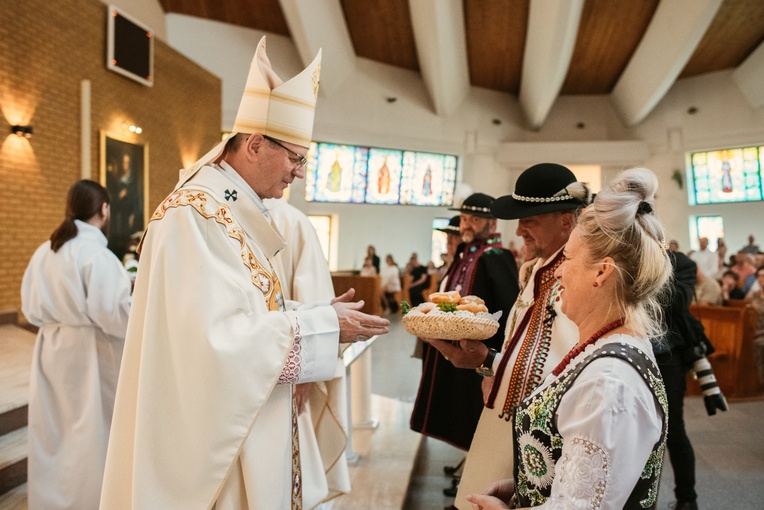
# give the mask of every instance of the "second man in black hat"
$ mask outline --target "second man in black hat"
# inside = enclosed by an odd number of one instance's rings
[[[490,349],[497,350],[501,348],[506,320],[519,291],[517,266],[512,253],[502,247],[500,234],[496,232],[497,219],[491,214],[492,197],[481,193],[475,193],[466,199],[460,208],[454,209],[460,212],[459,232],[462,240],[441,289],[447,291],[457,290],[462,295],[476,295],[483,299],[490,312],[503,311],[499,329],[495,336],[485,342]],[[463,450],[468,450],[483,407],[481,386],[482,378],[475,370],[456,368],[429,344],[425,344],[423,355],[423,370],[418,394],[411,420],[411,428],[418,432],[444,441]],[[490,368],[492,360],[486,360],[483,365]]]

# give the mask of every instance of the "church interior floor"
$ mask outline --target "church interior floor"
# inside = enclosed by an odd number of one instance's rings
[[[408,424],[421,373],[421,361],[411,357],[415,344],[414,338],[405,332],[398,317],[392,317],[391,334],[378,339],[372,347],[372,415],[380,421],[376,430],[353,430],[353,450],[361,456],[350,468],[353,492],[326,505],[327,509],[340,510],[353,508],[423,510],[439,510],[452,503],[453,499],[443,495],[441,490],[450,484],[450,478],[443,473],[443,466],[456,464],[463,458],[462,452],[440,441],[425,438],[409,430]],[[688,397],[685,401],[686,426],[696,453],[696,484],[700,509],[725,508],[740,510],[764,509],[764,435],[760,430],[764,420],[764,400],[732,403],[728,412],[707,417],[701,397]],[[0,392],[1,400],[18,400],[19,386],[28,375],[28,364],[31,357],[31,343],[28,335],[23,334],[22,350],[18,352],[19,340],[9,337],[10,328],[3,328],[0,335]],[[667,509],[673,500],[673,472],[667,460],[664,468],[658,509]],[[24,486],[12,507],[9,500],[0,503],[0,510],[22,510],[26,508]],[[14,356],[19,358],[18,363],[7,363]]]

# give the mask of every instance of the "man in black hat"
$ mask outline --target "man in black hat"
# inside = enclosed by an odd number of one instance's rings
[[[520,269],[521,293],[511,310],[503,350],[486,366],[487,347],[478,342],[462,341],[458,347],[436,339],[433,344],[458,367],[478,367],[485,375],[486,404],[479,421],[467,459],[455,506],[464,510],[473,508],[466,500],[467,493],[483,493],[492,482],[511,475],[513,466],[512,437],[510,410],[537,387],[578,340],[577,326],[562,314],[554,272],[563,260],[562,250],[575,224],[578,211],[590,201],[587,186],[577,182],[574,174],[561,164],[543,163],[528,168],[518,178],[514,193],[495,200],[490,208],[493,215],[502,219],[518,219],[516,234],[524,239],[523,251],[527,260]]]
[[[519,291],[517,269],[513,255],[502,247],[500,234],[496,232],[496,219],[491,213],[492,197],[481,193],[476,193],[467,198],[459,209],[452,209],[460,212],[459,230],[462,242],[459,246],[454,260],[441,287],[445,291],[457,290],[462,295],[476,295],[483,299],[490,312],[503,311],[499,329],[494,337],[485,341],[488,348],[500,349],[506,319]],[[429,344],[425,344],[423,354],[423,371],[418,394],[411,419],[411,428],[415,431],[447,442],[464,450],[469,449],[473,434],[483,408],[481,387],[482,377],[473,370],[458,369]]]

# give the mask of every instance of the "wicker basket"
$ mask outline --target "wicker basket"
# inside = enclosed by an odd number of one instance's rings
[[[408,314],[403,317],[402,321],[405,328],[411,334],[419,337],[452,340],[468,339],[473,340],[485,340],[492,337],[498,329],[499,325],[497,321],[488,318],[452,317],[441,315],[414,315]]]

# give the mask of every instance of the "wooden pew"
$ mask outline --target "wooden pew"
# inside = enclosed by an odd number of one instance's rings
[[[381,295],[382,297],[381,278],[378,276],[361,276],[353,272],[334,272],[332,278],[335,294],[339,296],[351,288],[355,288],[355,294],[354,301],[364,299],[364,306],[362,309],[363,313],[382,316]]]
[[[750,304],[739,306],[715,306],[694,304],[690,306],[691,313],[701,321],[705,329],[706,334],[716,349],[709,359],[721,390],[727,399],[740,399],[763,395],[760,388],[754,358],[753,341],[756,324],[756,313]],[[700,391],[698,383],[688,375],[687,393],[699,395]]]
[[[430,275],[430,280],[429,287],[423,291],[423,296],[426,302],[427,300],[428,302],[430,294],[438,291],[438,275],[439,274],[435,273]]]
[[[412,279],[410,274],[401,274],[401,289],[399,302],[404,300],[410,304],[411,300],[409,290]]]

